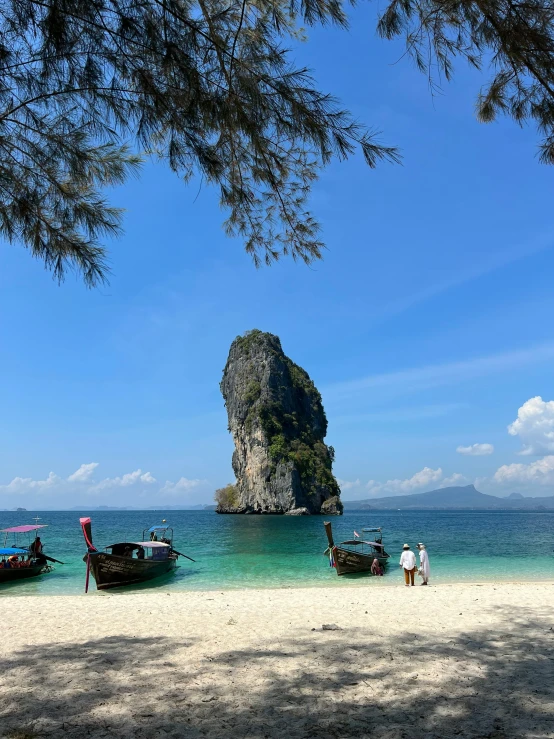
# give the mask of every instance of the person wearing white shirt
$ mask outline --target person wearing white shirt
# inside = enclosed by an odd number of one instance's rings
[[[405,585],[409,588],[410,584],[414,587],[414,579],[416,568],[416,559],[415,555],[411,550],[409,545],[405,544],[403,547],[403,551],[400,560],[400,565],[404,570]]]
[[[419,551],[420,563],[420,572],[422,576],[423,580],[422,585],[427,585],[429,578],[430,574],[430,570],[428,554],[425,547],[424,543],[419,543],[417,547]]]

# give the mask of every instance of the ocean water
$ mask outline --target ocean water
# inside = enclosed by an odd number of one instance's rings
[[[65,565],[55,565],[52,573],[18,583],[0,586],[0,595],[77,594],[84,592],[85,566],[82,560],[85,548],[79,523],[79,516],[92,515],[94,545],[100,548],[119,541],[139,541],[143,530],[166,519],[174,529],[174,547],[195,559],[195,564],[181,558],[176,572],[134,589],[195,590],[213,590],[235,588],[275,588],[309,586],[355,587],[362,584],[377,587],[388,584],[401,584],[402,574],[397,562],[405,541],[413,546],[421,540],[428,546],[432,583],[554,579],[554,512],[402,511],[350,512],[332,519],[335,543],[351,537],[365,527],[383,527],[385,548],[392,555],[387,574],[382,579],[361,575],[338,577],[323,553],[327,545],[322,517],[248,516],[221,515],[204,511],[25,512],[0,512],[0,528],[32,523],[37,515],[47,527],[41,534],[46,554],[63,561]],[[129,592],[127,588],[110,592]],[[90,597],[96,592],[93,582]]]

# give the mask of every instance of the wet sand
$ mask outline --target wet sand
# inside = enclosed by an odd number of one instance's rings
[[[121,594],[95,593],[84,596],[1,597],[3,634],[0,643],[0,738],[29,739],[35,737],[103,738],[198,737],[306,738],[443,739],[450,737],[501,739],[543,739],[554,737],[554,582],[402,587],[328,588],[167,593],[162,589]],[[335,624],[339,630],[322,630],[322,624]]]

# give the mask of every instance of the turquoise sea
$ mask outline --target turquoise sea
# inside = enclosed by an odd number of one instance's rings
[[[385,578],[361,576],[338,577],[322,553],[327,546],[322,517],[248,516],[219,515],[204,511],[187,511],[17,512],[0,512],[0,528],[32,523],[37,514],[48,527],[41,532],[46,554],[64,561],[52,573],[21,583],[0,586],[0,595],[59,594],[78,594],[84,591],[85,564],[81,560],[85,551],[79,521],[81,514],[92,517],[94,542],[98,548],[120,541],[139,541],[143,529],[165,520],[175,528],[174,546],[180,551],[194,558],[196,563],[181,559],[176,572],[140,588],[172,590],[211,590],[235,588],[272,588],[310,586],[354,587],[363,583],[376,587],[388,584],[400,584],[402,575],[397,563],[404,541],[413,545],[422,540],[428,547],[433,583],[453,581],[485,581],[554,579],[554,512],[402,511],[350,512],[332,519],[336,542],[349,538],[364,527],[383,526],[385,547],[393,557]]]

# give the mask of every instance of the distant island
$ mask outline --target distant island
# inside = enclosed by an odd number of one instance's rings
[[[418,494],[394,496],[352,501],[343,500],[344,510],[397,509],[476,510],[547,510],[554,509],[554,496],[544,497],[525,497],[518,493],[513,493],[506,498],[480,493],[472,484],[467,486],[449,487]]]

